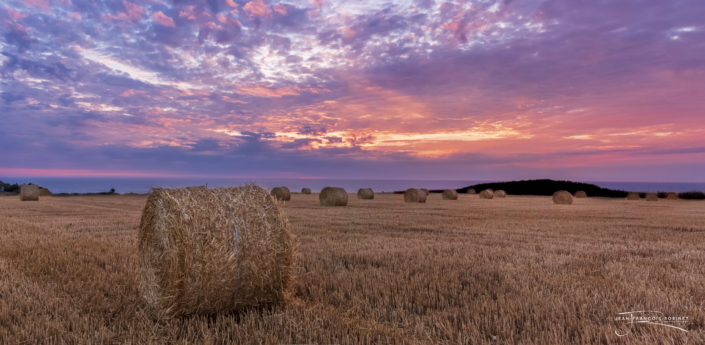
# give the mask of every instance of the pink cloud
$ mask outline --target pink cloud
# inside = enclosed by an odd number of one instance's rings
[[[23,2],[27,5],[39,8],[45,11],[49,9],[49,0],[24,0]]]
[[[345,39],[350,39],[355,37],[356,33],[356,31],[351,28],[347,26],[345,26],[341,29],[340,29],[342,37]]]
[[[136,4],[123,0],[123,5],[125,8],[128,15],[131,19],[140,19],[142,16],[144,12],[143,8]]]
[[[22,168],[0,168],[0,174],[7,176],[34,177],[185,177],[190,175],[178,174],[170,172],[156,172],[134,171],[106,171],[98,170],[76,169],[44,169]]]
[[[171,27],[175,27],[175,24],[173,19],[162,12],[160,11],[159,11],[154,14],[154,20],[161,25]]]
[[[113,15],[106,15],[102,17],[109,20],[126,20],[131,22],[141,19],[144,13],[144,9],[138,5],[127,1],[123,0],[123,5],[125,8],[125,12],[119,12]]]
[[[25,13],[13,10],[14,9],[7,8],[6,10],[8,14],[11,18],[15,20],[19,20],[23,19],[27,17],[27,14]]]
[[[276,88],[270,88],[258,86],[251,87],[241,87],[237,89],[237,93],[259,97],[265,97],[280,98],[286,96],[295,96],[300,94],[297,88],[288,87]]]
[[[287,10],[285,6],[280,4],[277,4],[273,6],[273,10],[278,13],[282,15],[286,15],[287,14]]]
[[[82,18],[79,12],[72,12],[67,16],[72,19],[79,22],[82,22]]]
[[[192,20],[196,19],[195,8],[195,6],[191,5],[184,8],[184,9],[180,11],[179,16],[181,18]]]
[[[24,34],[27,34],[27,32],[26,28],[22,25],[18,23],[14,24],[10,24],[10,27],[15,30]]]
[[[243,10],[244,10],[248,13],[253,16],[263,17],[271,15],[272,11],[262,0],[254,0],[247,3],[243,6]]]

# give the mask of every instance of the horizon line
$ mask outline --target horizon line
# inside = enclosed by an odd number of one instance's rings
[[[111,171],[68,169],[34,169],[12,168],[0,168],[0,182],[3,178],[20,179],[43,178],[151,178],[174,179],[241,179],[264,180],[286,179],[303,180],[348,180],[371,181],[460,181],[488,183],[495,183],[528,180],[539,180],[546,179],[560,181],[567,181],[587,183],[657,183],[680,184],[704,184],[705,181],[667,181],[645,180],[595,180],[587,179],[548,177],[534,178],[488,179],[476,178],[400,178],[396,179],[386,178],[334,178],[322,176],[294,176],[288,175],[259,177],[238,175],[223,175],[189,174],[162,172],[138,171]]]

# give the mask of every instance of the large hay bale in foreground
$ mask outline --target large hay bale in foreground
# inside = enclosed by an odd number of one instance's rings
[[[175,316],[197,314],[211,314],[224,311],[236,311],[244,308],[267,306],[284,302],[292,276],[293,246],[288,223],[277,203],[265,189],[250,184],[243,187],[211,189],[200,188],[166,189],[154,189],[148,198],[142,216],[138,238],[138,285],[140,293],[152,311],[159,316]]]
[[[493,199],[494,197],[494,191],[490,189],[485,189],[478,194],[481,199]]]
[[[554,193],[552,198],[554,203],[557,204],[561,204],[568,205],[573,203],[573,199],[572,195],[568,191],[562,190]]]
[[[281,187],[276,187],[271,190],[271,195],[275,197],[275,198],[279,200],[288,201],[291,199],[291,195],[290,191],[287,187],[283,186],[279,186]]]
[[[413,188],[408,188],[404,193],[404,201],[407,202],[425,203],[426,202],[427,194],[421,190]]]
[[[658,201],[658,195],[655,193],[647,193],[645,199],[648,201]]]
[[[38,201],[40,193],[39,188],[37,185],[21,185],[20,188],[20,192],[19,196],[21,201]]]
[[[576,191],[574,195],[575,198],[586,198],[587,196],[586,192],[584,191]]]
[[[301,194],[311,194],[311,189],[309,188],[302,188],[301,190]]]
[[[506,192],[503,190],[498,190],[493,192],[494,196],[494,197],[501,198],[505,198],[506,196]]]
[[[458,198],[458,194],[455,190],[449,189],[445,189],[442,193],[442,198],[446,200],[457,200]]]
[[[629,192],[627,195],[626,199],[629,200],[639,200],[640,198],[640,197],[639,193],[635,192]]]
[[[320,205],[325,206],[346,206],[348,202],[348,195],[346,191],[342,188],[334,187],[325,187],[320,191],[319,197]]]
[[[374,199],[374,193],[372,189],[370,188],[360,188],[357,193],[357,198],[360,199],[364,199],[369,200]]]
[[[669,192],[668,194],[667,192],[665,199],[670,200],[675,200],[679,199],[679,197],[677,193],[673,192]]]
[[[471,188],[467,190],[467,194],[471,194],[473,195],[478,193],[474,190],[476,189]]]

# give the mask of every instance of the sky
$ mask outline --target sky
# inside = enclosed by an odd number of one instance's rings
[[[182,1],[4,0],[0,6],[0,176],[195,176],[317,178],[497,180],[535,178],[618,181],[705,182],[705,0],[466,1],[400,0]]]

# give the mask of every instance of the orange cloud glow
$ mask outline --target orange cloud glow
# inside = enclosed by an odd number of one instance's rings
[[[238,87],[237,92],[241,94],[254,96],[259,97],[269,97],[278,98],[286,96],[294,96],[299,95],[298,89],[290,87],[272,88],[256,86],[250,87]]]

